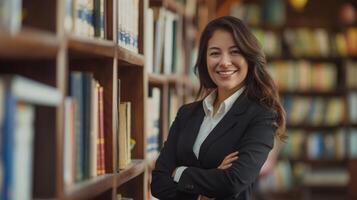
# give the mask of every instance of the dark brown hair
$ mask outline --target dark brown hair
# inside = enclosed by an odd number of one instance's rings
[[[252,33],[240,19],[230,16],[223,16],[209,22],[203,31],[200,39],[197,60],[195,66],[195,72],[198,76],[200,81],[200,88],[197,97],[204,97],[213,89],[217,87],[210,77],[207,68],[207,48],[209,40],[217,29],[225,30],[232,33],[235,42],[248,64],[248,73],[245,80],[246,94],[248,98],[259,103],[275,112],[277,116],[276,122],[274,124],[276,127],[276,133],[279,139],[283,141],[286,139],[285,128],[285,112],[280,102],[279,97],[278,90],[267,70],[267,64],[265,56],[256,38]]]

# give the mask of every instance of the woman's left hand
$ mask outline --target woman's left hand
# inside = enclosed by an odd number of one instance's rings
[[[239,158],[238,155],[238,151],[234,152],[226,156],[220,165],[219,167],[218,165],[218,169],[227,169],[232,166],[232,162],[238,159]]]

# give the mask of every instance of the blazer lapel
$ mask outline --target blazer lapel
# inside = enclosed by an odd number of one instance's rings
[[[186,134],[185,138],[187,142],[184,144],[188,145],[185,147],[188,148],[190,153],[189,154],[187,158],[189,163],[192,163],[193,166],[199,166],[199,162],[196,156],[193,151],[193,146],[199,132],[199,130],[205,115],[204,111],[202,107],[202,100],[201,103],[199,103],[197,107],[190,117],[185,126],[183,132],[184,133]]]
[[[199,154],[199,158],[203,158],[208,149],[212,144],[215,140],[219,139],[222,136],[234,125],[241,120],[239,120],[239,115],[243,114],[246,110],[249,105],[249,101],[247,96],[245,92],[240,95],[240,96],[235,102],[232,107],[215,127],[208,136],[202,144],[200,150]]]

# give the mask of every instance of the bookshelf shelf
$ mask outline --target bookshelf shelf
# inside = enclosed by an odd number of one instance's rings
[[[328,56],[324,57],[320,56],[303,56],[299,57],[293,56],[279,56],[277,57],[267,57],[268,62],[276,61],[293,60],[307,60],[310,62],[332,62],[336,63],[340,62],[344,59],[349,58],[346,56],[347,57],[337,56]]]
[[[299,123],[301,124],[288,124],[285,126],[289,129],[303,129],[307,131],[308,134],[311,131],[329,131],[339,129],[339,128],[347,126],[347,124],[328,125],[319,125],[303,124]]]
[[[121,171],[119,173],[116,177],[116,186],[118,187],[132,179],[138,176],[143,173],[146,169],[146,163],[144,160],[138,159],[134,159],[130,165],[129,164],[128,168]]]
[[[326,158],[318,159],[300,158],[290,158],[288,159],[292,162],[302,162],[310,164],[316,166],[327,166],[325,165],[332,166],[340,166],[345,165],[349,162],[348,161],[347,159],[342,159]]]
[[[313,190],[320,190],[332,192],[331,191],[337,192],[346,193],[348,188],[348,185],[331,184],[327,184],[325,185],[321,184],[317,185],[304,184],[302,187],[306,189]]]
[[[149,85],[157,86],[161,86],[167,83],[168,81],[166,77],[160,74],[156,74],[150,73],[149,75],[148,73]]]
[[[180,15],[185,15],[185,10],[183,6],[179,3],[173,0],[150,0],[150,7],[160,7],[162,6]]]
[[[90,179],[76,184],[68,188],[65,193],[65,198],[66,200],[75,199],[88,199],[92,197],[96,196],[102,193],[107,190],[111,189],[113,186],[115,175],[113,174],[106,174],[101,176],[95,177]]]
[[[120,64],[129,65],[144,66],[144,61],[145,63],[144,56],[141,54],[135,53],[122,47],[118,46],[116,48],[117,53],[117,57],[119,61]]]
[[[174,85],[182,85],[188,89],[196,89],[198,88],[196,84],[192,82],[192,80],[187,76],[172,75],[168,75],[166,76],[169,83],[169,84]]]
[[[307,91],[301,91],[295,90],[297,91],[289,90],[281,90],[278,92],[282,95],[286,95],[303,96],[319,96],[323,97],[340,96],[344,96],[346,91],[345,89],[338,89],[340,90],[324,91],[311,90]]]
[[[56,57],[59,47],[60,41],[55,34],[43,31],[27,28],[25,28],[18,33],[12,35],[6,32],[0,31],[0,56],[5,58],[52,58]]]
[[[69,50],[74,52],[76,53],[74,54],[79,56],[83,54],[88,54],[93,56],[97,56],[114,57],[115,55],[115,48],[116,44],[112,41],[97,39],[96,38],[82,37],[74,35],[69,35],[68,38],[68,46]]]

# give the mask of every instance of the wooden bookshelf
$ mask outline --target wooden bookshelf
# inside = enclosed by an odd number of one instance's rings
[[[152,73],[148,74],[148,76],[149,84],[155,86],[162,86],[168,83],[167,77],[160,74],[157,74]]]
[[[92,199],[110,199],[114,200],[119,192],[135,199],[146,199],[147,189],[147,164],[144,159],[145,135],[144,120],[147,79],[144,68],[145,59],[143,53],[143,27],[144,5],[148,4],[147,0],[139,1],[138,14],[139,37],[138,54],[117,44],[117,0],[105,0],[105,10],[104,17],[106,21],[105,30],[105,39],[79,35],[65,30],[64,24],[65,18],[65,1],[58,0],[52,1],[36,0],[34,1],[23,1],[23,8],[26,12],[20,31],[15,33],[10,33],[2,29],[0,33],[0,76],[6,73],[18,74],[55,87],[59,89],[64,97],[69,95],[70,73],[74,71],[90,72],[104,89],[104,108],[105,174],[67,185],[64,180],[64,120],[64,106],[62,101],[60,106],[53,108],[42,107],[36,108],[35,138],[33,166],[33,199],[57,199],[61,200]],[[132,152],[132,162],[125,170],[117,171],[117,107],[118,103],[117,84],[117,79],[121,79],[121,101],[130,101],[132,105],[132,118],[131,137],[137,142]]]
[[[113,174],[107,174],[105,175],[99,176],[79,183],[74,185],[66,190],[65,193],[65,199],[88,199],[94,197],[92,196],[97,196],[102,193],[112,188],[113,186],[114,178],[117,177]]]
[[[149,6],[152,7],[164,7],[180,15],[185,15],[185,10],[184,6],[180,3],[177,2],[173,0],[150,0],[150,2]]]
[[[12,59],[21,58],[55,58],[58,51],[59,50],[60,40],[55,34],[48,32],[31,28],[26,28],[15,34],[11,34],[5,31],[0,31],[0,54],[2,58],[14,58]]]
[[[145,172],[146,168],[146,164],[147,164],[144,160],[140,160],[136,159],[137,160],[133,160],[131,164],[125,169],[119,172],[119,174],[115,177],[117,184],[116,182],[118,188],[119,187],[127,182],[132,179]]]
[[[112,58],[115,56],[116,50],[116,44],[112,41],[98,39],[74,35],[73,34],[68,36],[68,47],[69,51],[72,51],[73,53],[78,55],[79,58],[81,54],[88,54],[88,55],[93,57],[98,56],[103,56],[107,57]]]
[[[144,66],[144,56],[140,54],[136,54],[119,46],[117,46],[117,59],[118,59],[120,63],[127,65],[133,65],[140,66]]]

